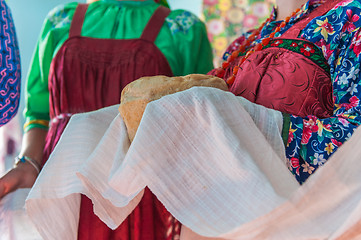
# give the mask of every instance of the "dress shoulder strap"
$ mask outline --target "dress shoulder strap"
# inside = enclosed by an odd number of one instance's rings
[[[141,36],[141,39],[146,40],[152,42],[154,42],[158,35],[161,29],[166,18],[169,14],[171,12],[169,8],[161,6],[159,6],[155,11],[145,27]]]
[[[79,3],[76,8],[71,24],[70,30],[69,33],[69,37],[80,36],[85,16],[88,6],[88,4],[80,3]]]
[[[313,11],[305,18],[301,20],[285,32],[281,37],[284,38],[297,38],[299,34],[307,25],[311,20],[319,16],[321,16],[325,14],[332,9],[335,5],[344,0],[328,0],[323,4],[318,7]]]

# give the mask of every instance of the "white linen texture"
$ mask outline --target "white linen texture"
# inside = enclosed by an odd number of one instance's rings
[[[89,113],[77,114],[72,117],[61,138],[39,176],[26,201],[28,214],[44,239],[76,239],[79,214],[80,194],[85,194],[93,201],[95,213],[110,227],[114,229],[128,216],[140,201],[145,187],[149,188],[165,206],[169,212],[184,225],[181,238],[186,239],[294,239],[358,239],[361,211],[361,197],[359,175],[361,165],[357,164],[361,150],[351,147],[361,142],[361,132],[357,131],[351,139],[335,153],[325,166],[321,168],[301,187],[289,171],[285,163],[284,148],[280,132],[282,128],[282,113],[263,107],[218,89],[203,87],[194,87],[188,90],[167,96],[148,104],[134,140],[130,145],[123,120],[118,113],[118,105],[113,106]]]

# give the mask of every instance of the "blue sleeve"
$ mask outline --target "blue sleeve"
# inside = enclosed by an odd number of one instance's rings
[[[0,73],[0,126],[5,124],[15,116],[18,110],[20,95],[21,80],[20,61],[20,57],[17,39],[14,25],[10,10],[6,4],[4,0],[0,0],[0,51],[1,55],[0,62],[1,60]]]
[[[333,114],[331,117],[322,119],[315,116],[310,116],[303,118],[295,116],[290,117],[291,122],[288,139],[286,146],[286,154],[290,170],[293,172],[297,180],[302,183],[321,166],[325,164],[335,151],[346,141],[350,138],[357,127],[361,125],[361,55],[361,0],[345,2],[337,8],[311,22],[305,30],[305,38],[313,42],[316,42],[321,49],[330,66],[330,72],[333,91],[333,99],[334,103]]]

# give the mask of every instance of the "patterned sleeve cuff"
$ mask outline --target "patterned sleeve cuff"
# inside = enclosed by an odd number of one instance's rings
[[[288,139],[289,135],[290,123],[290,114],[286,113],[282,113],[283,117],[283,121],[282,136],[283,141],[285,146],[287,146]]]

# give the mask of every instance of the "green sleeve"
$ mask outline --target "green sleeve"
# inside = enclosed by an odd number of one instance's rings
[[[31,64],[27,79],[25,94],[26,98],[26,104],[24,113],[25,117],[25,132],[34,127],[47,128],[49,119],[49,105],[48,76],[51,62],[61,45],[67,40],[72,18],[78,3],[74,2],[56,8],[50,12],[44,22],[40,37],[37,43]],[[192,73],[206,73],[213,68],[213,60],[211,48],[207,35],[205,25],[194,15],[187,11],[181,10],[171,11],[157,38],[155,43],[166,57],[175,76],[186,75]],[[84,27],[82,31],[82,35],[91,37],[104,38],[127,39],[137,37],[140,33],[146,24],[142,18],[149,19],[157,5],[138,5],[135,11],[134,6],[125,5],[119,8],[118,3],[110,2],[96,2],[90,5],[84,22]],[[124,28],[122,23],[133,18],[135,13],[141,16],[130,22],[132,27]],[[135,31],[136,27],[140,27],[140,31]],[[103,17],[99,21],[99,16]]]
[[[65,6],[59,6],[49,13],[43,24],[40,36],[36,45],[30,65],[25,88],[25,106],[24,113],[25,121],[24,130],[25,132],[35,127],[46,129],[48,128],[49,114],[49,102],[48,79],[50,65],[54,55],[61,45],[67,38],[70,24],[69,18],[73,16],[76,4],[72,3]],[[60,23],[64,27],[58,27]]]
[[[171,12],[166,21],[167,22],[175,50],[172,55],[168,57],[169,62],[175,76],[185,75],[193,73],[200,73],[205,74],[213,68],[213,58],[211,46],[207,34],[205,24],[201,21],[193,14],[187,11],[181,10],[176,10]]]
[[[289,130],[291,125],[290,118],[290,114],[286,113],[282,113],[283,117],[283,121],[282,134],[281,132],[283,141],[284,142],[284,146],[287,146],[289,135]]]

